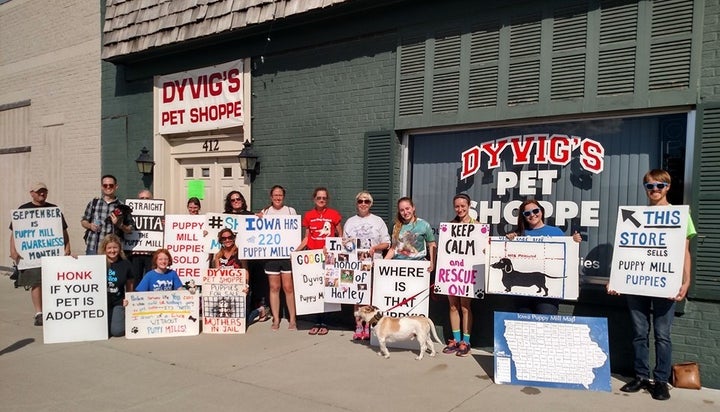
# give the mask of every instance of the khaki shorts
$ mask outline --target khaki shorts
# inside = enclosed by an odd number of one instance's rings
[[[32,268],[28,269],[22,270],[21,269],[18,281],[18,286],[23,286],[28,288],[40,285],[42,280],[42,275],[41,268]]]

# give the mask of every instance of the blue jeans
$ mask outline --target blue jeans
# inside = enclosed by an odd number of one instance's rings
[[[125,307],[121,305],[118,305],[111,308],[108,314],[109,332],[111,337],[120,337],[125,335]]]
[[[649,347],[650,317],[652,312],[652,323],[654,331],[656,363],[653,375],[655,381],[667,383],[670,376],[672,356],[671,329],[674,316],[675,301],[666,298],[626,295],[633,326],[633,346],[635,354],[634,367],[637,378],[649,379],[650,368],[649,363]]]

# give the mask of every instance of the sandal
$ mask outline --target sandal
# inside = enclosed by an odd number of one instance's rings
[[[269,315],[268,316],[269,310],[270,308],[266,306],[259,306],[260,314],[257,320],[257,322],[265,322],[271,319],[273,317]]]
[[[308,334],[311,335],[316,335],[319,333],[320,327],[321,326],[315,325],[309,330]]]
[[[352,337],[353,340],[362,340],[363,338],[363,327],[361,326],[357,326],[355,331]]]
[[[290,323],[288,327],[288,330],[295,331],[297,330],[297,325],[294,323]]]
[[[280,330],[279,329],[279,324],[277,323],[273,323],[271,326],[271,330],[276,331]]]
[[[320,335],[324,335],[328,334],[329,331],[327,327],[325,326],[321,326],[318,331],[317,334]]]

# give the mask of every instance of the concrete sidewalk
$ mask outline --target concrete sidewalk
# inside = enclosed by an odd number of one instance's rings
[[[116,338],[104,341],[43,345],[42,328],[32,325],[33,312],[28,291],[12,288],[12,281],[0,275],[0,397],[3,411],[167,411],[190,410],[344,411],[468,411],[491,410],[613,411],[670,410],[716,411],[720,409],[720,391],[703,388],[699,391],[672,389],[670,401],[654,401],[648,393],[625,394],[618,391],[623,382],[613,377],[613,393],[566,390],[493,384],[493,359],[491,354],[473,350],[473,356],[466,358],[439,354],[434,358],[427,356],[421,361],[414,360],[417,351],[391,350],[391,358],[387,360],[375,355],[375,348],[351,340],[352,332],[333,330],[326,336],[309,336],[306,331],[311,325],[300,323],[301,331],[289,331],[284,320],[278,332],[270,331],[270,323],[253,324],[246,335],[202,335],[194,337],[135,340]]]

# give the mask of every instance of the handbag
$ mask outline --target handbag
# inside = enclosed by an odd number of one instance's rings
[[[694,389],[698,390],[701,388],[699,365],[695,362],[685,362],[672,365],[673,377],[672,386],[678,388]]]

